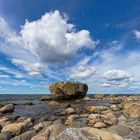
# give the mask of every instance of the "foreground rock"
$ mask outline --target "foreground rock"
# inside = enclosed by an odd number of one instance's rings
[[[111,132],[98,129],[97,129],[90,127],[86,127],[82,128],[68,128],[60,133],[58,137],[57,136],[57,140],[67,140],[65,139],[70,140],[123,140],[121,136],[118,135]]]
[[[32,131],[28,131],[20,135],[15,137],[12,139],[10,140],[30,140],[32,137],[36,135],[36,131],[34,130]]]
[[[140,119],[140,102],[136,102],[128,101],[130,102],[125,102],[124,105],[124,113],[126,117],[134,119]]]
[[[50,90],[52,94],[53,99],[67,100],[72,99],[78,99],[82,98],[86,95],[88,88],[87,84],[83,83],[75,82],[56,82],[58,83],[51,84],[49,87]]]
[[[76,128],[65,128],[65,126],[58,124],[54,124],[56,125],[52,125],[46,129],[46,130],[38,134],[30,140],[123,140],[122,137],[109,131],[102,130],[90,127]]]
[[[0,133],[0,140],[10,140],[12,138],[12,134],[9,132],[2,132],[4,133]]]
[[[55,140],[55,139],[65,128],[65,126],[61,124],[54,124],[50,126],[45,129],[44,129],[39,133],[30,140]]]
[[[30,119],[26,119],[26,120],[22,122],[9,124],[3,127],[2,132],[9,132],[14,136],[18,135],[24,132],[25,130],[26,132],[26,130],[30,124],[31,122],[31,120]]]
[[[9,113],[14,111],[14,105],[13,104],[9,104],[5,106],[0,109],[0,112],[4,114],[5,113]]]

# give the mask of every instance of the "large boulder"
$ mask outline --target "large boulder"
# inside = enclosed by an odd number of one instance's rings
[[[68,82],[58,82],[54,83],[49,86],[49,89],[51,92],[53,99],[66,100],[74,99],[78,99],[83,98],[86,94],[88,90],[88,85],[84,83],[74,82],[66,81]]]

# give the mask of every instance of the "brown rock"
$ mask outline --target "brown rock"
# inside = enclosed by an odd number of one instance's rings
[[[28,119],[23,122],[17,123],[15,123],[9,124],[3,127],[2,132],[7,132],[7,131],[12,133],[13,136],[15,136],[20,134],[25,131],[25,130],[29,125],[30,124],[30,120]]]
[[[72,99],[77,99],[82,98],[86,95],[88,88],[87,84],[76,82],[56,82],[58,83],[54,83],[49,86],[49,88],[52,94],[53,99],[67,100]]]
[[[61,124],[54,124],[48,127],[47,128],[47,129],[42,132],[39,133],[30,140],[44,140],[55,139],[65,128],[65,126]]]
[[[140,102],[136,102],[130,101],[132,102],[125,102],[124,105],[124,110],[123,111],[126,117],[135,119],[137,119],[135,118],[140,119]]]
[[[71,107],[70,107],[65,110],[67,114],[71,114],[75,113],[75,109]]]
[[[95,111],[97,108],[96,106],[86,106],[85,109],[87,112],[91,112],[91,113]]]
[[[96,122],[94,125],[95,128],[106,128],[107,126],[105,123],[101,122]]]
[[[9,113],[14,111],[14,105],[13,104],[10,104],[6,105],[0,109],[0,112],[4,114],[5,113]]]
[[[36,135],[36,131],[34,130],[32,131],[28,131],[20,135],[15,137],[12,139],[10,140],[30,140],[32,137]]]
[[[112,113],[114,112],[110,112],[106,113],[102,115],[101,114],[101,119],[104,120],[102,121],[108,125],[113,125],[117,124],[118,120],[114,114]]]
[[[34,126],[34,129],[38,132],[39,131],[44,127],[48,125],[48,126],[51,125],[51,121],[44,121],[46,122],[41,122],[38,124]]]
[[[90,127],[84,127],[82,128],[68,128],[61,132],[57,138],[57,140],[122,140],[124,139],[120,136],[111,132],[102,130],[101,129],[97,129]]]

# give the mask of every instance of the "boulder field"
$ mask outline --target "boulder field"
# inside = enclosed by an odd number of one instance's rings
[[[21,97],[20,99],[15,97],[13,100],[7,100],[4,102],[0,102],[0,140],[140,140],[140,95],[104,95],[102,94],[91,96],[86,95],[88,88],[87,84],[75,82],[59,82],[50,85],[49,88],[51,92],[51,96],[45,96],[40,99],[41,96],[34,96],[29,99]]]

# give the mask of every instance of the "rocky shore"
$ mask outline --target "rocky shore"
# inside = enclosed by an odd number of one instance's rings
[[[40,103],[47,103],[47,106],[43,106],[46,108],[46,111],[41,112],[37,115],[31,115],[23,116],[15,115],[14,113],[19,106],[19,104],[14,104],[10,103],[4,104],[0,103],[0,140],[140,140],[140,96],[136,95],[127,95],[123,96],[115,95],[105,95],[100,94],[90,97],[86,95],[84,98],[79,98],[71,100],[54,100],[49,96],[44,96],[40,99]],[[25,104],[27,109],[31,106],[35,108],[36,106],[32,103]],[[61,96],[64,96],[63,89],[61,92]],[[82,94],[81,92],[77,92],[77,94]],[[82,86],[77,91],[81,90]],[[72,98],[77,96],[71,96]],[[72,89],[75,90],[75,88]]]

